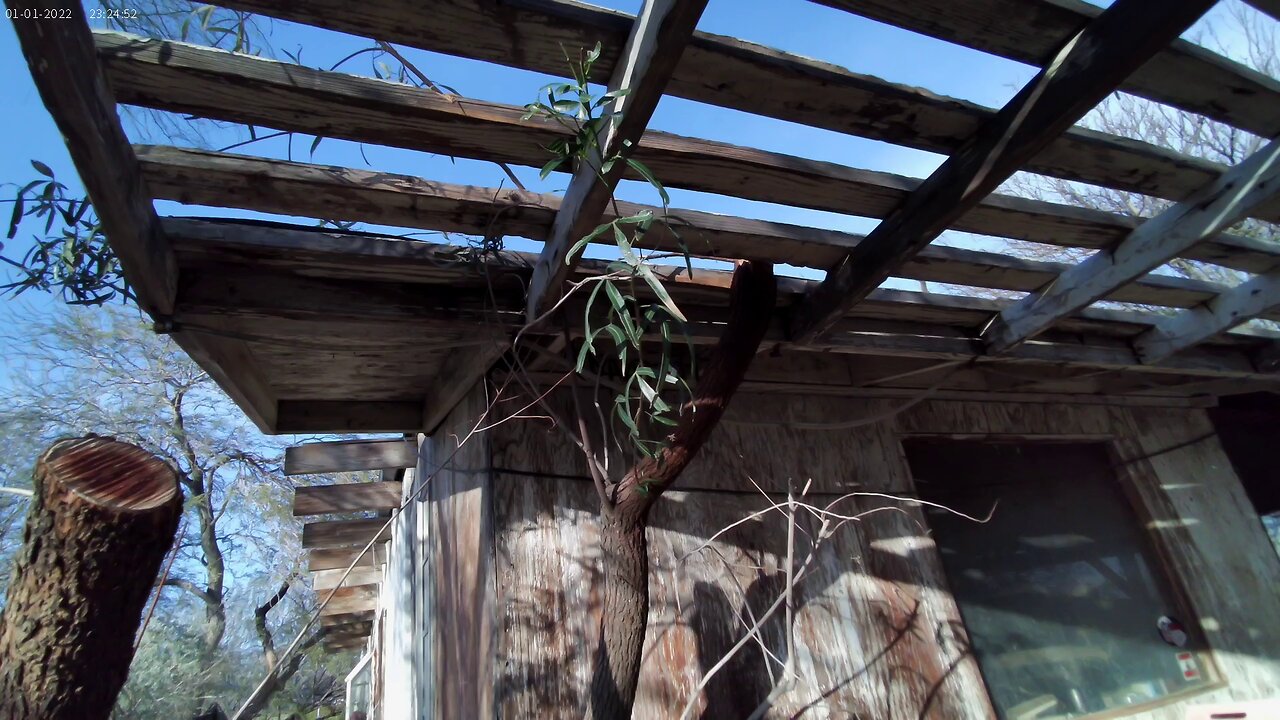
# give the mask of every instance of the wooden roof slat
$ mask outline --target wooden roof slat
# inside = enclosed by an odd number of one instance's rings
[[[955,152],[995,110],[962,100],[950,98],[734,38],[696,31],[666,89],[670,95],[943,154]],[[562,76],[566,71],[563,48],[591,48],[598,40],[605,46],[595,80],[608,82],[631,24],[632,15],[561,0],[539,0],[538,4],[496,2],[492,0],[455,0],[428,13],[417,12],[402,0],[365,0],[357,6],[343,0],[301,0],[282,4],[265,0],[231,0],[229,6],[358,35],[365,35],[414,47]],[[1025,166],[1030,171],[1179,201],[1226,170],[1224,166],[1146,143],[1075,127],[1053,141]],[[1259,211],[1265,218],[1280,219],[1279,203]]]
[[[159,197],[215,206],[319,216],[348,221],[382,222],[400,226],[478,235],[509,234],[536,240],[545,239],[561,199],[556,195],[454,185],[385,173],[167,148],[142,148],[143,170]],[[782,263],[813,267],[828,267],[862,239],[856,234],[672,208],[684,245],[699,256],[759,257]],[[1039,289],[1071,265],[1021,259],[1001,254],[931,244],[901,266],[896,275],[911,279],[1028,292]],[[1182,307],[1198,305],[1226,288],[1212,283],[1164,275],[1145,275],[1107,297],[1115,301]],[[449,280],[450,274],[438,272],[439,260],[413,262],[421,245],[405,245],[398,259],[388,256],[380,263],[388,274],[399,273],[402,279]],[[641,247],[677,252],[682,248],[677,239],[658,225],[645,236]],[[167,218],[164,224],[187,236],[216,232],[228,226]],[[320,254],[306,257],[316,271],[341,272],[345,266],[332,266]],[[253,227],[244,226],[233,236],[220,239],[246,246],[256,234]],[[626,215],[659,208],[621,202],[618,210]],[[183,252],[195,252],[195,247],[180,240]],[[366,275],[373,270],[366,262],[358,271]],[[302,237],[317,243],[323,239],[310,234]]]
[[[1037,66],[1047,63],[1063,42],[1103,11],[1100,7],[1079,0],[813,0],[817,2],[934,37]],[[1280,82],[1190,42],[1178,39],[1131,75],[1121,86],[1122,90],[1214,119],[1268,138],[1280,133]],[[1153,17],[1163,9],[1160,3],[1153,3]]]
[[[1100,252],[1067,271],[1056,283],[1004,310],[986,333],[991,352],[1001,352],[1035,335],[1057,321],[1167,261],[1186,248],[1214,235],[1242,218],[1250,207],[1280,193],[1280,138],[1261,148],[1221,179],[1204,188],[1197,196],[1176,205],[1144,223],[1113,249]]]
[[[399,508],[403,489],[402,482],[393,480],[373,482],[297,487],[294,492],[293,513],[295,517],[340,513],[368,511],[382,512]]]
[[[331,549],[313,549],[308,552],[308,571],[313,572],[336,569],[345,570],[355,559],[361,548],[333,548]],[[386,563],[387,555],[387,543],[377,543],[356,562],[356,568],[375,568]]]
[[[1152,328],[1134,341],[1135,350],[1144,362],[1157,362],[1270,311],[1280,308],[1280,272],[1257,276],[1198,307],[1182,311],[1175,315],[1161,320]]]
[[[530,322],[535,321],[546,306],[561,297],[563,282],[578,259],[570,252],[576,243],[596,227],[627,167],[625,162],[618,161],[606,167],[606,160],[630,157],[635,143],[640,140],[708,0],[646,0],[635,21],[608,85],[609,90],[627,89],[627,94],[608,103],[601,113],[621,117],[608,126],[598,148],[592,148],[574,172],[530,280],[527,313]]]
[[[244,268],[233,272],[215,272],[188,288],[179,305],[178,323],[187,322],[187,313],[250,320],[274,317],[303,327],[339,321],[380,322],[411,332],[424,319],[438,327],[442,311],[429,305],[406,304],[401,298],[421,295],[424,285],[382,281],[368,282],[320,278]],[[856,317],[892,319],[897,325],[937,321],[954,324],[949,331],[957,337],[926,341],[922,357],[975,357],[985,352],[977,330],[1007,305],[1007,301],[881,289],[855,309]],[[1148,372],[1185,372],[1193,374],[1257,375],[1243,351],[1226,349],[1182,354],[1157,367],[1140,364],[1126,340],[1151,327],[1157,318],[1149,314],[1089,308],[1062,326],[1087,338],[1109,333],[1117,346],[1107,348],[1101,359],[1106,365]],[[729,273],[700,269],[694,278],[685,277],[682,269],[663,270],[671,294],[691,312],[695,341],[713,341],[718,335],[716,308],[722,309],[727,295]],[[908,352],[914,339],[897,338],[894,330],[859,331],[857,346],[851,343],[844,328],[853,320],[841,322],[840,338],[803,349],[859,352]],[[369,257],[382,257],[419,244],[370,236],[349,236],[333,247],[332,261],[358,267]],[[1011,361],[1057,362],[1088,367],[1099,358],[1055,338],[1011,357]],[[780,324],[786,306],[813,284],[792,278],[781,278],[779,323],[770,333],[768,342],[785,343]],[[455,282],[449,287],[456,303],[466,303],[468,285],[475,296],[485,295],[483,281],[466,266],[459,266]],[[318,239],[333,238],[333,233],[299,229],[277,236],[279,247],[290,252],[312,232]],[[338,412],[350,404],[337,403],[329,412],[350,421],[354,430],[363,422],[390,424],[386,416],[368,415],[352,420]],[[505,253],[498,262],[527,273],[529,260],[516,253]],[[254,244],[261,248],[271,241],[269,234],[279,229],[255,227]],[[475,327],[475,322],[457,314],[456,307],[445,311],[458,327]],[[1274,333],[1257,336],[1254,330],[1238,338],[1252,343],[1273,338]],[[584,262],[578,272],[602,272],[603,262]],[[523,323],[523,313],[515,312],[506,321],[517,327]],[[380,429],[413,429],[418,420],[410,415],[404,427]],[[938,343],[957,343],[949,351]],[[523,305],[522,296],[512,300]]]
[[[832,268],[817,289],[811,293],[795,316],[793,334],[806,341],[825,331],[847,311],[887,279],[899,264],[928,244],[1019,169],[1032,156],[1106,97],[1124,78],[1194,22],[1212,5],[1214,0],[1118,0],[1067,42],[1047,68],[1030,81],[962,150],[953,155],[838,264]]]
[[[333,591],[333,596],[325,607],[320,612],[320,616],[337,616],[372,611],[377,609],[378,585],[362,585],[364,586],[342,587]],[[328,597],[329,593],[324,593],[320,599]]]
[[[302,547],[306,549],[328,549],[344,547],[362,547],[376,536],[380,542],[390,538],[390,530],[384,517],[371,519],[355,520],[318,521],[303,524]]]
[[[65,4],[35,0],[6,0],[7,8],[33,16],[12,22],[40,96],[61,133],[113,250],[120,259],[122,270],[143,309],[162,317],[171,313],[177,278],[177,264],[160,227],[128,140],[120,124],[111,90],[97,63],[93,39],[82,10],[76,9],[71,18],[60,17]]]
[[[354,440],[306,443],[285,448],[284,475],[295,475],[415,467],[418,455],[417,442],[411,439],[394,439],[390,440]]]
[[[133,39],[111,34],[98,34],[109,78],[121,101],[218,119],[475,158],[541,167],[548,157],[545,146],[566,132],[552,122],[522,121],[523,108],[444,96],[395,83],[326,72],[172,42]],[[884,217],[900,205],[921,182],[911,178],[664,133],[647,132],[635,154],[668,186],[867,217]],[[1053,244],[1094,248],[1105,247],[1123,238],[1138,222],[1112,213],[992,194],[955,222],[954,229]],[[1280,244],[1225,235],[1192,253],[1199,259],[1253,272],[1264,272],[1280,263]]]
[[[312,575],[312,586],[314,590],[328,590],[341,586],[377,585],[381,582],[383,574],[381,569],[369,567],[363,568],[353,568],[350,573],[345,573],[347,568],[315,571]]]
[[[289,254],[312,233],[328,252],[314,248],[308,258],[329,254],[328,263],[344,263],[353,270],[341,278],[314,277],[310,262],[298,265],[300,275],[257,267],[259,254],[248,258],[256,267],[239,267],[232,273],[225,264],[206,271],[193,267],[185,272],[190,279],[180,296],[177,319],[180,324],[214,315],[239,321],[275,318],[324,324],[339,322],[394,325],[401,324],[409,330],[440,333],[450,327],[472,329],[486,322],[514,329],[524,324],[522,314],[508,309],[493,315],[483,275],[466,265],[457,265],[452,281],[431,284],[356,277],[354,271],[370,258],[403,258],[404,264],[456,259],[456,246],[436,246],[369,235],[354,235],[212,221],[175,221],[175,228],[225,225],[226,230],[194,233],[185,243],[220,243],[223,235],[235,235],[240,226],[253,235],[252,244],[262,252],[273,246]],[[1013,301],[950,294],[914,292],[879,288],[852,313],[861,317],[899,307],[898,318],[921,320],[926,315],[950,314],[949,319],[977,330]],[[682,267],[665,266],[654,270],[665,278],[675,301],[703,308],[723,305],[731,273],[698,268],[691,278]],[[1112,334],[1136,334],[1151,326],[1157,318],[1148,313],[1089,307],[1078,312],[1094,331],[1111,329]],[[491,258],[486,273],[500,278],[504,274],[527,275],[532,255],[507,251],[497,258]],[[792,304],[816,283],[784,276],[780,280],[780,305]],[[593,261],[581,265],[575,278],[605,272],[605,262]],[[447,292],[449,304],[438,303],[431,297],[433,292]],[[521,303],[524,298],[516,293],[508,301]]]

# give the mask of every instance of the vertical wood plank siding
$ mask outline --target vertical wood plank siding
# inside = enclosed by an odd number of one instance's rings
[[[675,718],[703,674],[745,632],[750,614],[760,614],[781,592],[786,527],[780,515],[744,523],[683,561],[709,534],[769,504],[746,477],[773,493],[811,480],[815,502],[825,503],[850,490],[910,493],[913,485],[897,439],[912,434],[1032,440],[1058,438],[1111,440],[1117,452],[1118,477],[1130,490],[1190,607],[1201,620],[1227,684],[1201,695],[1126,717],[1160,720],[1180,719],[1189,703],[1263,698],[1280,693],[1280,597],[1280,565],[1202,411],[945,401],[927,402],[877,424],[854,429],[802,430],[793,423],[840,422],[885,415],[903,401],[803,396],[745,396],[738,399],[680,488],[656,506],[649,536],[652,606],[635,718]],[[992,709],[921,512],[897,501],[858,496],[838,506],[851,513],[883,509],[843,528],[824,545],[797,596],[796,667],[801,679],[778,699],[768,717],[804,716],[959,719],[992,717]],[[542,422],[509,422],[491,431],[494,567],[471,579],[473,588],[493,577],[493,613],[493,711],[497,717],[580,717],[585,705],[599,623],[597,501],[576,453]],[[695,718],[746,718],[773,687],[759,643],[751,643],[701,693]],[[786,659],[781,619],[765,624],[764,643],[769,653]],[[466,665],[441,668],[442,686],[481,678]],[[477,649],[490,635],[476,624],[466,631]],[[460,505],[475,524],[483,509]]]
[[[488,718],[493,716],[494,618],[493,536],[488,436],[480,432],[459,446],[485,409],[484,383],[480,382],[462,399],[430,439],[432,460],[444,467],[436,471],[429,484],[429,551],[432,555],[433,617],[434,712],[428,717],[445,718]]]

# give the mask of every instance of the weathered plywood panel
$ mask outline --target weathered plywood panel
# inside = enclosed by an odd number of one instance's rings
[[[785,492],[789,480],[799,489],[812,478],[811,493],[841,493],[859,490],[887,491],[904,490],[905,467],[892,436],[889,422],[854,428],[817,431],[796,425],[812,422],[837,423],[865,418],[864,412],[880,412],[893,401],[878,403],[819,396],[781,396],[764,394],[752,396],[741,395],[731,403],[722,421],[694,461],[678,479],[679,489],[754,491],[753,481],[769,492]],[[590,478],[583,457],[568,441],[562,431],[542,421],[518,421],[505,424],[494,436],[495,468],[525,473]],[[561,419],[575,426],[573,405],[567,392],[555,396],[553,404]],[[598,426],[588,398],[581,404],[593,430]],[[609,470],[618,477],[627,469],[617,462]],[[746,472],[726,472],[726,468],[739,468]],[[601,403],[607,410],[612,398]],[[812,449],[821,443],[821,452]]]
[[[1180,720],[1190,704],[1275,696],[1280,690],[1280,565],[1202,411],[1024,403],[924,402],[897,413],[904,401],[745,395],[738,397],[689,476],[654,508],[649,534],[651,608],[636,718],[675,718],[703,675],[746,630],[742,618],[761,613],[781,592],[780,568],[785,551],[784,523],[778,515],[745,523],[682,563],[710,534],[768,504],[746,478],[775,489],[802,476],[826,494],[855,477],[865,490],[911,493],[912,487],[897,439],[910,435],[940,435],[1011,440],[1095,439],[1115,441],[1120,479],[1131,488],[1139,516],[1146,517],[1173,579],[1204,628],[1226,686],[1131,716],[1145,720]],[[881,510],[844,527],[827,542],[797,595],[796,684],[779,697],[769,717],[805,716],[883,718],[985,718],[994,715],[920,511],[892,499],[858,497],[842,501],[847,512]],[[574,451],[559,432],[533,420],[499,426],[492,439],[498,638],[495,701],[498,717],[581,717],[587,698],[599,625],[598,501]],[[747,717],[773,687],[765,657],[786,658],[782,625],[774,622],[765,625],[763,645],[751,643],[698,697],[695,718]]]
[[[487,433],[469,434],[486,409],[484,382],[472,388],[430,439],[430,457],[439,464],[428,482],[430,535],[427,540],[431,556],[433,625],[435,629],[433,660],[435,670],[434,711],[429,717],[452,718],[492,718],[494,659],[494,609],[493,544],[489,444]]]

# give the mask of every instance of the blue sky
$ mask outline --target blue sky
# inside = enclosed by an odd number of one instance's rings
[[[998,108],[1035,74],[1033,68],[864,19],[803,0],[711,0],[698,28],[738,37],[847,67],[854,71]],[[656,129],[917,177],[925,177],[943,160],[939,155],[669,97],[662,100],[650,126]],[[0,114],[0,132],[5,139],[0,159],[0,183],[24,183],[36,176],[28,161],[36,157],[52,167],[60,179],[71,184],[76,175],[62,142],[31,81],[10,23],[0,23],[0,86],[6,111]],[[312,138],[299,136],[293,142],[293,159],[408,174],[449,182],[495,187],[506,179],[494,164],[367,145],[363,157],[357,144],[329,139],[320,144],[313,159],[308,153]],[[550,77],[506,67],[415,50],[403,51],[434,80],[471,97],[513,104],[527,103]],[[874,227],[874,220],[676,190],[671,192],[673,206],[861,232]],[[268,27],[275,56],[302,48],[304,64],[326,67],[371,43],[366,39],[273,20]],[[264,216],[248,213],[162,202],[156,205],[161,214]],[[203,140],[207,147],[218,148],[248,137],[241,128],[207,126]],[[515,168],[525,185],[537,191],[562,191],[568,177],[557,173],[540,183],[534,169]],[[234,152],[284,158],[289,152],[284,139],[255,143]],[[654,203],[654,191],[640,183],[624,183],[618,192],[621,198]],[[51,300],[27,294],[21,305],[35,313],[49,310]],[[598,0],[598,4],[635,13],[641,0]],[[163,137],[145,137],[127,114],[124,125],[135,141],[167,142]],[[372,74],[366,55],[341,68],[348,73]],[[951,241],[989,248],[981,239],[953,237]],[[508,244],[515,249],[536,249],[532,243],[514,239]],[[12,256],[23,247],[21,236],[5,251]],[[9,184],[0,195],[9,199],[15,189]],[[0,212],[7,221],[7,203]]]

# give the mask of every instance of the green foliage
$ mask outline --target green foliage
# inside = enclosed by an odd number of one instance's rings
[[[687,320],[641,250],[645,236],[659,226],[678,239],[679,235],[665,218],[670,195],[649,168],[630,156],[629,142],[612,149],[607,137],[624,116],[610,107],[628,93],[627,87],[597,94],[589,82],[594,64],[599,60],[602,48],[600,44],[569,63],[573,81],[544,85],[535,102],[525,105],[525,120],[541,116],[569,130],[570,136],[555,140],[547,148],[553,157],[540,169],[542,178],[557,170],[591,169],[603,183],[624,165],[652,186],[662,200],[662,217],[647,211],[623,216],[613,202],[615,217],[576,241],[568,254],[571,263],[589,244],[602,238],[612,238],[620,258],[608,264],[608,273],[591,279],[593,285],[582,318],[585,338],[578,352],[575,371],[583,374],[591,360],[607,361],[625,381],[614,399],[614,414],[637,451],[652,458],[666,445],[667,428],[673,427],[690,391],[674,355],[673,336],[684,337],[691,374],[693,351],[686,329]],[[656,356],[645,347],[645,340],[657,337],[661,342]],[[683,249],[685,268],[693,274],[689,253]]]
[[[59,293],[67,303],[81,305],[100,305],[113,299],[132,300],[133,296],[122,273],[118,259],[110,249],[88,198],[73,195],[46,164],[32,159],[31,165],[41,176],[20,187],[14,195],[6,239],[13,240],[24,227],[34,227],[32,245],[19,260],[3,255],[4,246],[0,244],[0,260],[19,271],[18,280],[0,286],[0,292],[19,294],[32,289]]]

